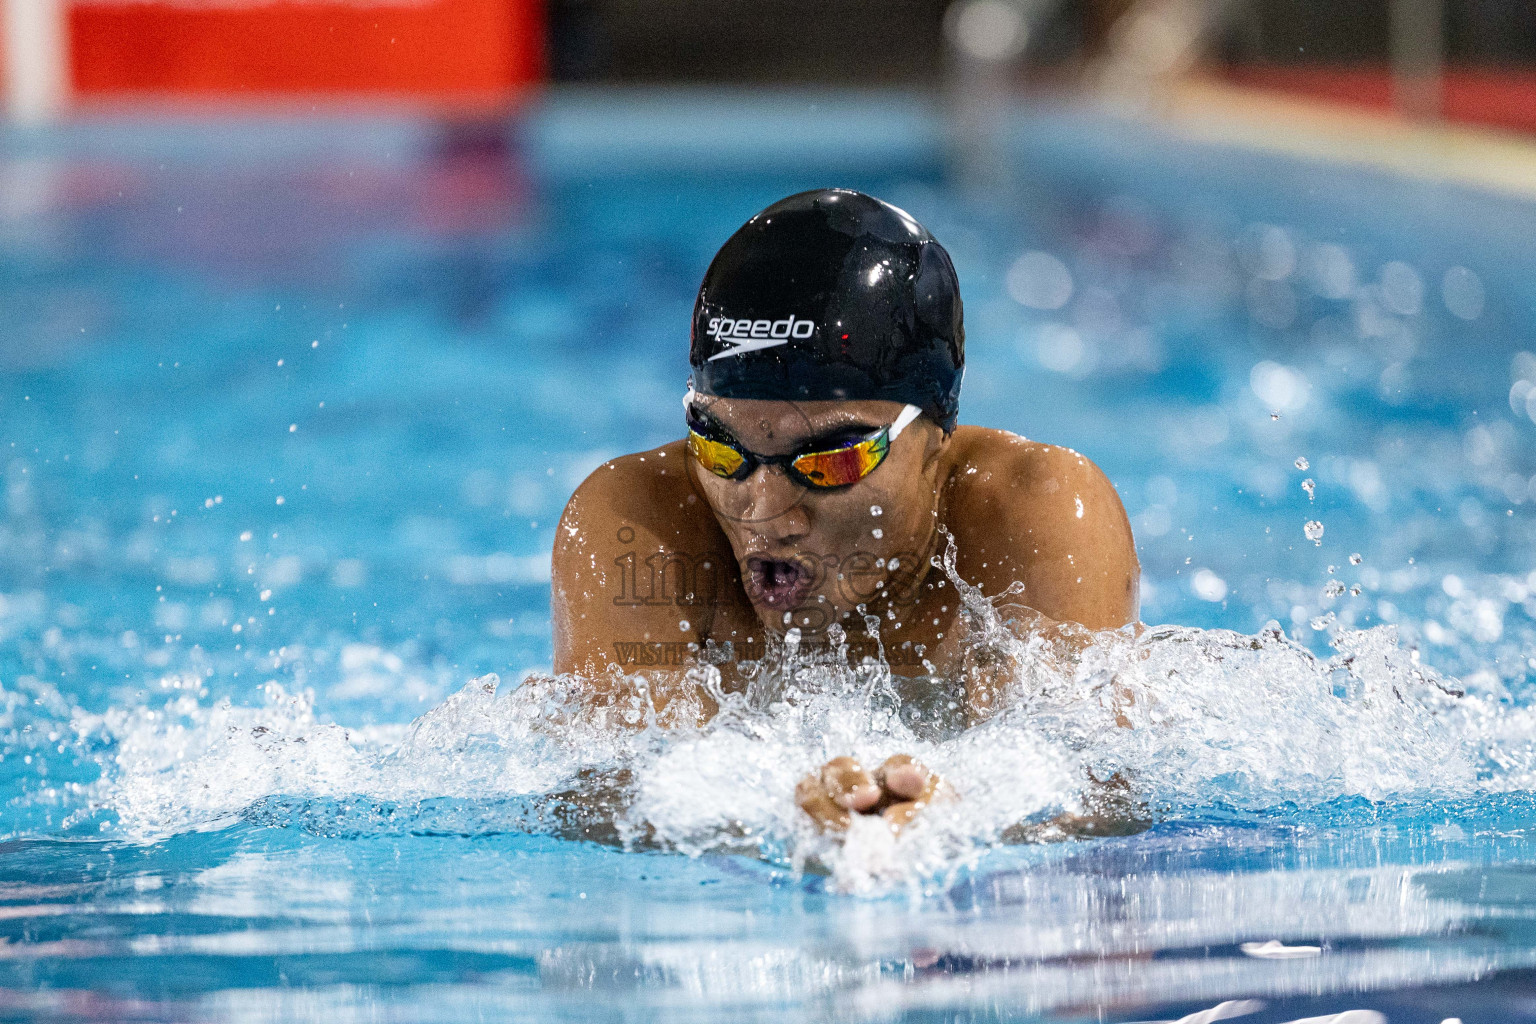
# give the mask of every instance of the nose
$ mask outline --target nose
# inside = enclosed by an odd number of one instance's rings
[[[803,502],[804,490],[789,478],[780,467],[760,466],[741,484],[747,501],[743,518],[745,524],[755,533],[771,541],[779,543],[794,540],[807,534],[810,528],[809,515]]]

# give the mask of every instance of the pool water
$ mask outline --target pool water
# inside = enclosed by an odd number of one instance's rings
[[[1362,1010],[1399,1022],[1536,1020],[1536,774],[1536,506],[1535,203],[1439,183],[1185,143],[1155,128],[1061,108],[1020,113],[1001,140],[1007,179],[981,191],[952,183],[937,112],[899,96],[556,95],[501,124],[392,117],[104,120],[0,136],[0,1020],[1174,1020],[1232,999],[1231,1020],[1278,1022]],[[574,721],[550,665],[548,551],[564,499],[605,458],[676,438],[691,296],[713,251],[744,218],[783,194],[831,183],[863,188],[907,208],[947,245],[961,274],[969,333],[962,419],[1077,448],[1110,474],[1132,518],[1143,568],[1143,620],[1180,626],[1101,641],[1075,675],[1038,670],[1039,651],[993,638],[1022,667],[1017,708],[962,736],[934,728],[878,675],[790,661],[713,727],[603,734]],[[809,834],[790,801],[794,778],[831,753],[915,750],[955,781],[963,800],[898,840],[864,829],[840,847]],[[1039,823],[1092,802],[1088,771],[1128,779],[1135,827],[1062,835]],[[1132,731],[1106,728],[1108,679],[1140,695]]]

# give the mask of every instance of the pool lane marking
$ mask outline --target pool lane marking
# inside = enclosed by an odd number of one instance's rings
[[[1410,122],[1401,117],[1194,78],[1171,88],[1164,105],[1149,112],[1145,119],[1192,141],[1272,152],[1315,162],[1331,162],[1383,170],[1419,179],[1459,184],[1528,199],[1536,199],[1536,138],[1474,126]]]

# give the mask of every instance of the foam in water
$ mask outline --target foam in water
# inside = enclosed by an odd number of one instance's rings
[[[1017,637],[995,605],[954,574],[952,547],[940,564],[963,597],[968,628],[965,683],[992,693],[990,716],[966,729],[958,681],[896,678],[879,659],[852,666],[844,650],[802,649],[794,632],[752,670],[743,693],[724,693],[713,666],[693,667],[683,678],[535,676],[499,693],[496,676],[478,678],[407,726],[351,728],[318,717],[310,698],[269,683],[256,707],[206,700],[198,679],[168,679],[164,705],[114,708],[102,717],[67,711],[73,731],[96,750],[104,770],[79,813],[105,812],[104,828],[138,840],[247,819],[329,832],[540,830],[687,853],[740,852],[829,873],[844,890],[880,889],[948,875],[1001,842],[1057,837],[1214,807],[1251,810],[1359,797],[1371,800],[1448,797],[1529,786],[1536,774],[1531,711],[1508,707],[1499,693],[1467,693],[1421,664],[1390,626],[1336,632],[1332,657],[1319,658],[1271,626],[1254,635],[1177,626]],[[897,835],[876,818],[857,817],[847,835],[821,835],[794,803],[795,783],[831,757],[849,753],[869,765],[897,752],[914,755],[946,779],[959,798],[933,805]],[[656,712],[661,685],[680,695]]]

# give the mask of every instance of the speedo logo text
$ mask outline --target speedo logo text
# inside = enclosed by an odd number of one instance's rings
[[[786,344],[791,339],[809,338],[815,332],[815,322],[792,316],[779,319],[736,319],[724,317],[710,318],[706,328],[707,334],[722,344],[731,346],[710,357],[710,361],[732,355]]]

